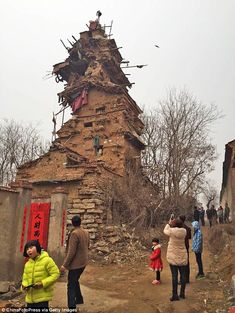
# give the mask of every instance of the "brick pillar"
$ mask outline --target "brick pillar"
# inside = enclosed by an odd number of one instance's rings
[[[17,208],[18,199],[19,193],[9,188],[10,189],[0,187],[0,210],[1,214],[0,223],[0,248],[1,252],[0,263],[0,281],[13,281],[14,279],[12,268],[14,268],[14,259],[12,255],[15,251],[16,247],[15,243],[16,237],[16,233],[14,229],[15,223],[15,216]]]
[[[24,258],[20,249],[21,243],[21,239],[22,241],[23,247],[27,240],[27,236],[28,224],[30,210],[32,190],[32,186],[29,182],[25,181],[19,181],[13,184],[12,183],[12,188],[16,189],[19,193],[17,204],[17,208],[15,212],[14,218],[15,222],[14,227],[14,231],[12,235],[15,239],[11,243],[14,248],[14,252],[12,254],[14,261],[14,281],[18,281],[21,280],[24,263]],[[24,210],[26,207],[26,220],[24,225],[23,219],[24,217]],[[24,231],[23,226],[26,226]]]
[[[64,247],[66,232],[67,209],[68,205],[68,194],[63,188],[59,187],[51,194],[51,206],[49,226],[48,241],[48,250],[49,254],[54,260],[58,266],[62,265],[63,260],[65,255],[65,245]]]

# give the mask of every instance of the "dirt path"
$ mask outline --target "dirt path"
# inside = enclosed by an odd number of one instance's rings
[[[148,255],[146,255],[146,261],[139,264],[132,265],[128,264],[119,264],[101,265],[97,263],[90,262],[81,278],[81,288],[83,293],[85,304],[79,307],[80,313],[227,313],[224,296],[223,289],[227,288],[227,282],[222,282],[215,273],[211,273],[208,278],[199,281],[194,279],[197,272],[197,267],[194,254],[190,252],[190,261],[191,267],[190,283],[186,288],[186,299],[174,302],[170,302],[171,290],[171,275],[169,267],[165,258],[166,252],[166,245],[164,245],[162,251],[164,265],[164,269],[161,275],[162,284],[155,286],[151,284],[155,274],[148,269]],[[55,308],[66,308],[66,276],[60,281],[55,284],[54,300],[49,305]],[[207,247],[207,236],[209,229],[203,228],[204,238],[203,264],[205,273],[209,272],[213,259],[209,253]],[[23,296],[19,298],[11,301],[14,305],[14,301],[23,302]],[[60,313],[61,311],[52,309],[51,312]],[[0,306],[4,306],[6,302],[0,301]]]
[[[171,294],[171,275],[168,264],[165,259],[166,247],[163,247],[163,259],[165,267],[161,275],[162,285],[153,286],[151,282],[154,278],[154,273],[149,270],[147,264],[148,260],[146,257],[146,264],[124,265],[116,265],[114,264],[101,266],[95,263],[88,266],[81,279],[82,287],[82,291],[84,295],[85,304],[80,307],[80,312],[85,313],[160,313],[174,313],[227,312],[223,307],[224,298],[222,284],[211,275],[212,280],[208,278],[200,281],[195,280],[195,276],[197,272],[197,267],[194,254],[190,252],[191,276],[191,282],[186,289],[186,299],[174,302],[169,301]],[[66,285],[63,281],[57,284],[54,300],[51,304],[56,307],[66,307]],[[208,229],[203,229],[205,241],[203,254],[204,272],[210,272],[211,258],[207,249],[206,240]]]

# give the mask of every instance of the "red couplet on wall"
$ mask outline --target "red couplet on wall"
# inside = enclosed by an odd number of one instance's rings
[[[47,248],[48,241],[49,219],[51,204],[49,203],[33,203],[31,204],[29,221],[28,236],[28,240],[39,240],[41,246],[46,250]]]
[[[25,233],[26,227],[26,223],[27,211],[27,207],[24,207],[23,219],[22,226],[21,238],[20,243],[20,252],[23,252],[24,242]]]
[[[66,211],[67,210],[63,209],[62,222],[61,237],[61,246],[65,245],[64,244],[64,236],[65,222]]]

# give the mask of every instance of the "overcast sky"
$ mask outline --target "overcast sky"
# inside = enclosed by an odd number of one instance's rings
[[[1,35],[0,46],[1,50],[0,67],[0,93],[1,97],[0,118],[14,119],[18,121],[38,123],[42,135],[50,140],[53,126],[52,119],[52,111],[57,112],[60,108],[57,101],[57,92],[63,91],[63,83],[57,84],[54,79],[43,79],[46,75],[52,71],[52,65],[63,61],[68,55],[61,43],[60,39],[67,43],[67,38],[71,40],[73,35],[79,39],[79,33],[87,29],[86,25],[91,19],[95,19],[97,10],[102,11],[101,24],[109,25],[113,19],[112,33],[117,45],[123,47],[120,51],[124,59],[130,61],[130,65],[141,64],[149,64],[146,68],[129,70],[131,82],[135,82],[130,93],[139,106],[152,109],[156,106],[159,99],[165,98],[167,87],[186,88],[204,104],[215,103],[225,116],[212,127],[211,140],[217,146],[218,160],[215,165],[216,169],[210,176],[220,188],[222,173],[222,164],[224,157],[224,145],[235,138],[235,21],[234,17],[235,9],[235,0],[148,0],[142,1],[130,0],[126,1],[102,0],[98,1],[64,0],[18,0],[6,1],[0,0],[0,23]],[[160,45],[159,49],[153,45]]]

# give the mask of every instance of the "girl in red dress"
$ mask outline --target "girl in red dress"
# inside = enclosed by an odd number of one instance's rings
[[[154,285],[160,284],[160,272],[162,271],[163,267],[163,263],[161,257],[161,245],[159,244],[160,240],[157,238],[153,238],[152,241],[152,252],[150,256],[151,263],[150,264],[150,268],[154,271],[156,272],[156,279],[153,280],[152,283]]]

